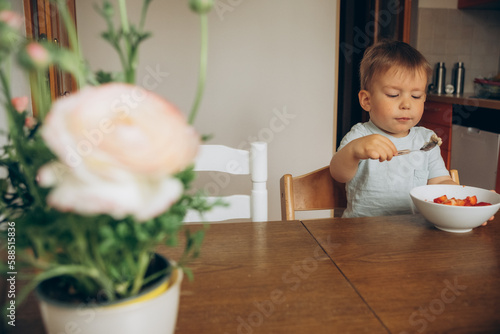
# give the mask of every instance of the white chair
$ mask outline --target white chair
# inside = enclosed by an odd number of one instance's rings
[[[200,216],[198,212],[194,211],[189,211],[184,219],[184,223],[197,222],[218,222],[233,219],[250,219],[255,222],[267,221],[268,217],[268,195],[266,186],[267,180],[267,143],[263,142],[255,142],[251,144],[250,150],[245,150],[237,149],[221,145],[201,145],[198,155],[195,162],[195,171],[208,171],[221,172],[234,175],[250,175],[252,183],[251,195],[245,195],[241,194],[228,196],[209,197],[209,201],[215,201],[221,198],[228,206],[218,206]]]

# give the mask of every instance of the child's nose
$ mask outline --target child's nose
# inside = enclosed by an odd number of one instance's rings
[[[405,110],[410,109],[411,105],[411,100],[408,98],[404,98],[401,100],[400,107],[400,108]]]

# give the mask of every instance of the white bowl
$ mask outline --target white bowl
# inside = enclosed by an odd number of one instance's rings
[[[459,233],[468,232],[484,223],[500,209],[500,194],[484,189],[475,187],[455,185],[426,185],[414,188],[410,191],[410,195],[416,207],[422,215],[439,229],[450,232],[455,232]],[[478,202],[487,202],[493,204],[488,206],[453,206],[434,203],[433,199],[445,195],[449,198],[465,199],[468,196],[477,196]]]

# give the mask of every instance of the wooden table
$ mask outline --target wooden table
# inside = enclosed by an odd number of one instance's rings
[[[183,281],[176,333],[202,334],[263,333],[327,333],[334,327],[345,333],[387,333],[371,310],[334,265],[331,260],[299,221],[289,222],[214,224],[210,226],[203,244],[201,257],[190,265],[195,275],[194,281]],[[31,300],[17,310],[17,328],[10,328],[9,333],[44,333],[35,301]]]
[[[500,333],[500,216],[498,212],[495,220],[487,225],[464,234],[449,233],[438,230],[419,215],[335,220],[303,221],[306,227],[315,238],[330,238],[330,244],[319,242],[351,284],[387,329],[391,333]]]
[[[202,248],[202,256],[190,265],[196,277],[192,283],[185,279],[183,283],[176,333],[397,333],[494,333],[500,331],[500,217],[487,226],[465,234],[452,234],[435,229],[420,216],[397,216],[393,217],[312,220],[307,221],[225,224],[214,224],[210,226]],[[44,333],[35,300],[31,299],[17,309],[17,328],[8,328],[10,333]]]

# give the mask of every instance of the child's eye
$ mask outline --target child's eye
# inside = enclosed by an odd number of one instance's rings
[[[419,99],[423,96],[411,96],[415,99]]]
[[[398,96],[398,94],[387,94],[385,95],[391,98],[394,98]]]

